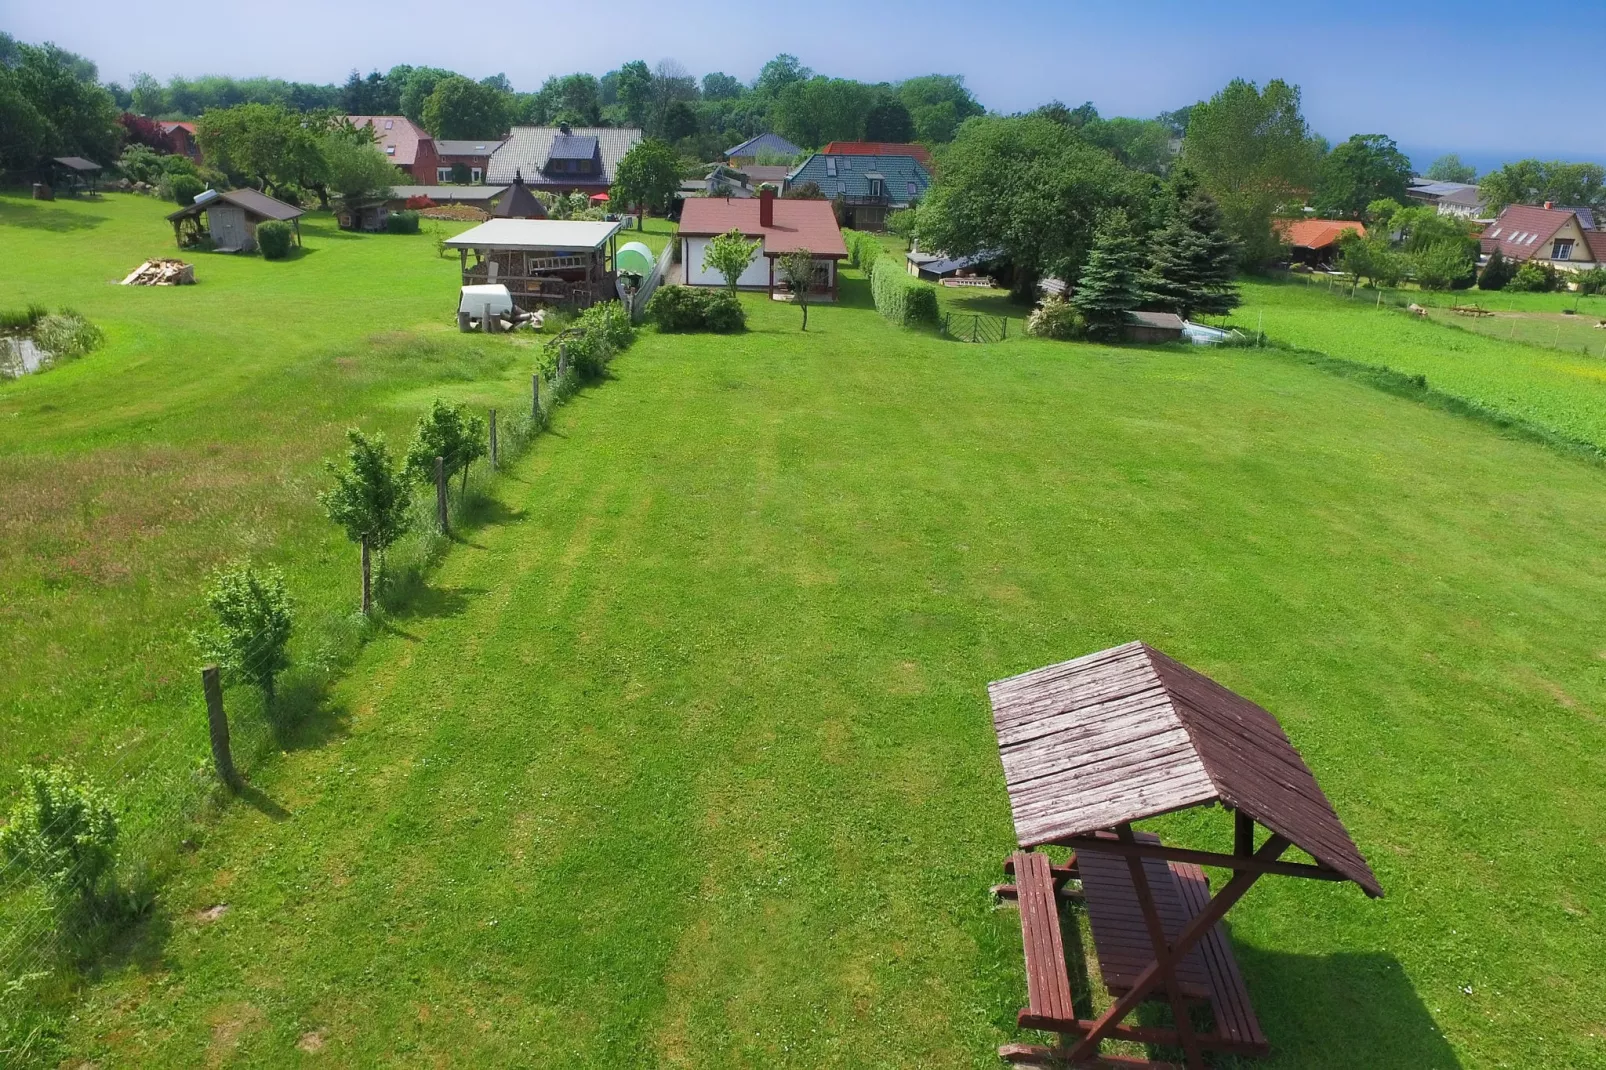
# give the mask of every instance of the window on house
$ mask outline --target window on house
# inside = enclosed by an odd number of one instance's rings
[[[1553,244],[1551,259],[1556,260],[1570,260],[1571,253],[1574,243],[1573,239],[1558,239]]]
[[[884,196],[884,189],[882,180],[878,179],[871,179],[869,182],[869,196],[873,198],[878,198]]]
[[[826,162],[826,169],[827,177],[833,178],[837,176],[837,168],[835,158],[827,157]]]
[[[483,173],[482,169],[478,167],[473,167],[470,171],[472,183],[477,184],[481,183],[483,179]]]
[[[448,183],[452,180],[453,169],[447,165],[447,167],[437,167],[437,183]]]
[[[907,192],[909,197],[914,199],[918,194],[918,184],[912,181],[907,183]]]
[[[843,158],[841,161],[841,165],[844,170],[852,170],[852,160],[849,158]]]
[[[386,156],[395,156],[396,149],[394,145],[387,145],[385,148]]]
[[[393,128],[394,124],[393,120],[386,120],[384,124],[384,129],[389,130]]]
[[[847,185],[845,181],[839,180],[837,183],[837,192],[844,195],[847,191]]]

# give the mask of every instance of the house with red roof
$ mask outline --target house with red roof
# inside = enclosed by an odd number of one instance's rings
[[[1505,259],[1521,262],[1531,261],[1570,271],[1587,270],[1606,263],[1606,233],[1596,229],[1593,213],[1586,210],[1562,207],[1546,202],[1543,206],[1523,205],[1508,205],[1480,237],[1481,252],[1486,256],[1498,250]]]
[[[710,239],[735,229],[750,239],[762,240],[759,252],[738,280],[739,288],[776,293],[776,259],[783,254],[806,250],[815,257],[818,281],[813,292],[834,301],[837,293],[839,263],[849,255],[829,200],[777,198],[773,190],[766,188],[755,198],[688,198],[684,203],[679,232],[683,284],[695,286],[724,286],[724,275],[701,266]]]
[[[930,151],[926,146],[916,143],[900,143],[857,141],[834,141],[829,143],[819,152],[823,155],[873,156],[907,156],[915,158],[928,173],[934,173],[934,163]]]
[[[411,178],[413,185],[438,185],[441,160],[434,140],[430,134],[402,115],[347,115],[347,119],[356,127],[367,127],[372,130],[377,145],[391,163]]]
[[[1291,260],[1314,267],[1329,267],[1337,255],[1338,241],[1346,232],[1353,232],[1364,238],[1368,232],[1363,224],[1354,220],[1299,219],[1274,221],[1274,226],[1280,236],[1291,248]]]
[[[196,162],[200,162],[202,155],[197,140],[195,124],[189,121],[162,121],[157,124],[166,139],[170,152],[177,155],[183,155]]]

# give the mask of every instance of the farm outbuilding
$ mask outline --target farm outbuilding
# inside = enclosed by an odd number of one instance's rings
[[[299,220],[304,210],[248,188],[223,192],[207,190],[198,195],[194,203],[167,216],[174,227],[175,237],[180,247],[198,244],[204,236],[209,236],[217,252],[247,252],[256,249],[256,226],[265,221],[289,222],[294,229],[296,245],[300,245]],[[204,233],[199,222],[203,213],[207,219],[207,229]]]

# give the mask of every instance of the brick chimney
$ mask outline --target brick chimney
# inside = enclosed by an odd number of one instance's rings
[[[1553,209],[1553,202],[1547,200],[1544,204],[1544,208],[1548,210]]]
[[[768,228],[774,226],[774,212],[775,190],[767,186],[760,191],[759,198],[759,219],[761,226]]]

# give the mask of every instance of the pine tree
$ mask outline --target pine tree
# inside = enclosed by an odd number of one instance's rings
[[[1117,209],[1107,214],[1099,225],[1087,263],[1080,276],[1072,303],[1085,319],[1090,337],[1103,340],[1118,339],[1128,312],[1137,308],[1143,302],[1140,281],[1142,264],[1140,251],[1125,212]]]
[[[1478,280],[1478,288],[1488,291],[1497,291],[1503,289],[1515,275],[1515,266],[1503,256],[1497,247],[1490,255],[1486,265]]]
[[[1146,304],[1176,313],[1186,319],[1196,313],[1225,314],[1240,303],[1235,281],[1238,246],[1223,228],[1219,207],[1206,193],[1198,192],[1179,203],[1152,246],[1150,265],[1142,280]]]

